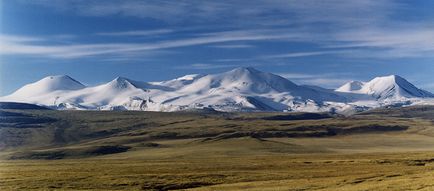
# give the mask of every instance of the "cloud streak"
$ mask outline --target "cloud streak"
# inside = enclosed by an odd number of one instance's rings
[[[425,27],[415,26],[400,26],[398,27],[385,29],[381,28],[368,29],[356,31],[346,31],[335,34],[335,43],[331,43],[323,47],[327,48],[352,48],[365,49],[368,55],[387,58],[390,57],[415,57],[432,56],[434,52],[434,26]],[[360,54],[363,51],[359,51]]]
[[[154,42],[140,43],[108,43],[96,44],[64,45],[36,44],[27,42],[35,38],[13,36],[12,38],[6,35],[1,37],[2,41],[0,45],[0,54],[25,55],[30,55],[51,57],[58,58],[72,58],[108,54],[119,54],[127,52],[147,51],[174,48],[203,45],[217,43],[244,41],[258,41],[284,39],[290,39],[295,37],[293,35],[273,33],[265,31],[238,30],[236,31],[228,31],[202,35],[198,37],[187,38]]]
[[[236,65],[222,64],[217,64],[199,63],[196,63],[185,66],[178,66],[174,68],[179,69],[184,69],[205,70],[215,69],[228,68],[232,68],[236,67]]]
[[[347,73],[342,74],[342,73],[338,74],[334,73],[318,74],[296,73],[279,73],[277,74],[295,82],[299,84],[308,85],[313,85],[320,86],[328,88],[336,88],[340,86],[349,81],[354,80],[354,79],[349,78]],[[347,77],[340,78],[336,78],[336,76],[347,76]]]
[[[173,33],[174,31],[170,29],[158,29],[154,30],[139,30],[131,31],[113,32],[106,32],[96,33],[97,35],[106,36],[118,36],[122,37],[127,36],[153,36],[166,34]]]
[[[151,0],[147,1],[133,0],[107,0],[102,3],[97,0],[60,0],[56,1],[44,0],[22,1],[54,9],[60,12],[71,12],[78,15],[95,17],[112,16],[136,17],[146,19],[153,19],[170,23],[200,23],[219,22],[241,25],[259,25],[263,26],[289,24],[326,23],[332,23],[351,26],[358,25],[364,25],[378,22],[389,16],[393,10],[399,8],[401,5],[390,0],[366,0],[362,1],[330,0],[326,1],[308,0],[301,1],[293,0],[251,0],[246,3],[246,1],[219,1],[207,0],[197,1],[193,3],[188,0],[169,1],[163,0]]]
[[[309,39],[315,39],[315,42],[320,50],[314,51],[281,53],[281,54],[258,55],[253,58],[239,58],[231,59],[241,61],[254,60],[279,59],[303,57],[326,55],[332,54],[343,57],[356,58],[394,58],[417,57],[434,57],[434,27],[416,28],[412,28],[396,30],[390,29],[376,29],[357,31],[344,31],[337,33],[332,36],[327,36],[320,38],[315,35],[307,34],[286,30],[238,30],[207,33],[200,33],[193,37],[178,38],[171,40],[156,41],[136,43],[92,43],[70,44],[54,44],[54,41],[50,38],[9,35],[0,35],[0,54],[7,55],[28,55],[58,58],[77,58],[81,57],[111,54],[119,54],[131,52],[137,52],[205,45],[216,48],[232,49],[251,48],[256,46],[245,44],[233,44],[233,42],[268,42],[279,41],[287,43],[296,42],[302,42]],[[140,31],[130,31],[107,33],[97,33],[100,35],[109,37],[116,36],[139,36],[166,35],[173,32],[172,30],[160,29],[162,30]]]
[[[218,45],[208,46],[210,47],[217,48],[228,49],[232,49],[247,48],[253,48],[256,46],[245,44],[228,44],[226,45]]]
[[[259,53],[253,58],[236,58],[219,60],[246,61],[252,60],[285,59],[326,55],[333,55],[346,58],[390,58],[423,57],[434,57],[434,28],[432,20],[422,20],[415,22],[396,21],[392,18],[398,11],[407,10],[409,5],[390,0],[371,0],[357,1],[335,0],[322,1],[312,0],[299,1],[291,0],[287,1],[275,0],[251,0],[248,5],[243,1],[214,1],[208,0],[192,3],[186,0],[170,1],[109,0],[102,2],[95,0],[60,0],[55,2],[46,0],[20,1],[26,4],[34,4],[56,10],[61,13],[72,13],[83,16],[96,17],[116,16],[158,20],[174,28],[106,32],[100,32],[95,34],[109,42],[113,36],[121,43],[85,43],[55,44],[47,38],[42,39],[33,37],[11,36],[1,36],[0,54],[27,55],[67,59],[112,54],[118,55],[133,52],[148,52],[157,50],[206,45],[213,48],[230,49],[235,51],[249,48],[262,49],[261,45],[242,44],[245,42],[278,42],[290,47],[295,43],[303,43],[310,44],[312,48],[308,50],[299,52],[290,52],[284,48],[280,51]],[[142,42],[142,37],[152,37],[161,36],[163,40],[157,41],[153,40]],[[187,37],[178,34],[181,25],[182,31],[189,30]],[[199,32],[192,29],[201,25],[203,30]],[[138,39],[136,43],[131,43],[131,39]]]
[[[343,50],[331,50],[327,51],[320,51],[302,52],[294,52],[282,54],[281,54],[270,55],[259,57],[264,59],[275,58],[292,58],[301,57],[316,56],[330,54],[338,54],[347,52],[349,51]]]

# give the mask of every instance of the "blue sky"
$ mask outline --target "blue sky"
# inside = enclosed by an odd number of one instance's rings
[[[414,0],[403,1],[381,0],[363,0],[359,1],[337,0],[284,0],[192,1],[179,0],[175,1],[100,0],[0,0],[0,95],[8,94],[25,84],[38,80],[48,75],[66,74],[88,85],[96,85],[121,76],[144,81],[156,81],[165,80],[192,73],[215,73],[225,71],[240,66],[251,66],[263,71],[279,74],[297,83],[318,85],[330,88],[336,87],[349,80],[368,80],[376,76],[395,74],[401,75],[419,87],[434,92],[434,1]]]

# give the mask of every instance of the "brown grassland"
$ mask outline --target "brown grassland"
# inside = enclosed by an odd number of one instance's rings
[[[173,113],[118,111],[62,111],[40,110],[0,110],[0,190],[206,190],[434,190],[434,107],[425,106],[391,109],[381,109],[348,116],[321,114],[291,113],[237,113],[201,112],[197,111]]]

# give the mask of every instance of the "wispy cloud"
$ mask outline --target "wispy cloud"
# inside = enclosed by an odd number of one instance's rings
[[[97,33],[97,35],[108,36],[148,36],[161,35],[170,33],[174,32],[173,30],[169,29],[159,29],[155,30],[140,30],[130,31],[112,32],[105,32]]]
[[[107,0],[102,3],[97,0],[62,0],[56,1],[42,0],[24,1],[24,2],[36,4],[56,9],[61,12],[72,12],[79,15],[99,17],[112,15],[155,19],[170,23],[178,22],[183,23],[187,22],[192,23],[206,23],[219,21],[227,24],[248,25],[254,24],[263,26],[272,25],[279,25],[291,23],[336,23],[354,26],[367,24],[381,22],[382,18],[390,15],[393,9],[399,8],[401,5],[390,0],[370,0],[358,1],[336,0],[321,1],[313,0],[306,0],[302,1],[292,0],[283,1],[279,0],[250,0],[248,4],[244,1],[218,1],[208,0],[198,1],[193,3],[187,0],[169,1],[112,0]]]
[[[300,79],[315,78],[319,76],[317,75],[309,74],[301,73],[278,73],[278,75],[279,75],[286,78],[291,79]]]
[[[227,31],[207,34],[197,37],[178,39],[163,41],[143,43],[112,43],[68,45],[61,45],[41,44],[27,43],[34,38],[12,36],[12,37],[5,35],[1,37],[2,41],[0,45],[1,50],[0,54],[12,54],[31,55],[62,58],[74,58],[88,56],[107,54],[120,54],[125,52],[148,51],[164,49],[203,45],[217,43],[244,41],[255,41],[268,40],[287,39],[294,38],[294,35],[271,33],[266,34],[266,31],[254,30],[237,30],[235,31]]]
[[[258,61],[263,61],[277,59],[293,58],[304,57],[308,57],[324,55],[334,54],[338,55],[347,53],[352,51],[346,50],[327,50],[323,51],[317,51],[297,52],[292,52],[280,54],[264,54],[246,58],[225,58],[212,60],[215,62],[239,62]]]
[[[277,0],[251,0],[248,5],[243,1],[216,1],[208,0],[192,3],[186,0],[172,1],[107,0],[102,3],[97,0],[62,0],[56,1],[40,0],[20,2],[39,5],[53,9],[62,13],[71,13],[83,16],[98,17],[112,16],[154,19],[174,27],[169,29],[136,30],[128,31],[104,32],[96,33],[104,38],[117,37],[139,38],[144,36],[165,35],[173,35],[169,40],[132,43],[128,41],[117,43],[74,43],[58,45],[49,42],[43,43],[35,43],[33,37],[17,37],[11,36],[1,39],[2,54],[23,54],[61,58],[74,58],[88,56],[114,54],[120,54],[128,52],[141,52],[164,49],[204,45],[215,48],[234,49],[256,48],[261,49],[260,45],[240,44],[246,41],[257,41],[286,43],[290,46],[293,42],[310,44],[313,48],[302,52],[275,53],[267,51],[267,55],[255,55],[255,58],[240,58],[220,59],[224,61],[292,58],[325,55],[335,55],[343,57],[360,58],[391,58],[414,57],[434,57],[434,31],[433,20],[422,20],[415,22],[395,21],[396,13],[408,9],[408,4],[391,0],[368,0],[358,1],[336,0],[321,1],[313,0],[298,1],[294,0],[285,1]],[[188,36],[182,37],[174,34],[179,31],[174,28],[184,27],[191,28],[201,26],[211,26],[202,32],[190,31]]]
[[[327,88],[332,88],[334,89],[340,86],[349,81],[352,81],[349,79],[344,79],[326,78],[314,78],[310,79],[299,80],[295,81],[301,84],[319,86]]]
[[[241,62],[255,60],[252,58],[221,58],[223,59],[219,59],[211,60],[214,62]]]
[[[289,58],[302,57],[315,56],[329,54],[336,54],[348,52],[345,50],[330,50],[328,51],[318,51],[300,52],[294,52],[282,54],[268,55],[260,57],[262,58]]]
[[[211,47],[216,48],[231,49],[246,48],[252,48],[256,46],[245,44],[228,44],[226,45],[218,45],[208,46]]]
[[[434,52],[434,26],[423,26],[404,24],[400,24],[396,26],[390,26],[386,28],[374,27],[376,28],[365,28],[362,30],[348,30],[337,32],[330,37],[333,40],[324,43],[323,48],[354,49],[353,53],[347,56],[379,57],[386,58],[409,57],[421,57],[432,56]]]
[[[349,81],[354,80],[349,77],[349,74],[343,73],[338,73],[340,74],[334,73],[316,74],[298,73],[279,73],[277,74],[295,82],[299,84],[310,85],[315,85],[324,87],[329,88],[336,88],[340,86]],[[335,76],[341,76],[340,78]]]
[[[26,43],[39,41],[43,41],[45,39],[34,37],[21,36],[15,35],[10,35],[0,34],[0,42],[13,42]]]
[[[61,35],[54,35],[55,38],[45,37],[36,37],[9,35],[0,35],[0,43],[1,54],[29,55],[59,58],[75,58],[89,56],[108,54],[120,54],[128,52],[139,52],[173,48],[213,44],[211,47],[232,49],[249,48],[254,46],[247,44],[220,44],[225,43],[249,41],[276,41],[297,42],[301,39],[318,38],[309,34],[304,34],[296,32],[277,30],[234,30],[228,31],[199,34],[194,37],[177,38],[172,40],[135,43],[91,43],[55,44],[57,37],[64,37]],[[334,54],[342,57],[365,58],[391,58],[414,57],[434,57],[434,28],[411,28],[413,29],[391,30],[386,30],[342,31],[327,39],[315,41],[322,50],[316,51],[294,52],[279,54],[260,55],[249,58],[240,58],[220,59],[220,61],[239,61],[307,57]],[[170,33],[170,30],[157,30],[153,31],[130,31],[111,33],[98,33],[104,36],[139,36]]]
[[[237,66],[235,65],[219,64],[215,64],[199,63],[196,63],[192,64],[184,66],[178,66],[174,68],[179,69],[194,69],[199,70],[197,69],[206,70],[213,69],[228,68],[232,68]]]

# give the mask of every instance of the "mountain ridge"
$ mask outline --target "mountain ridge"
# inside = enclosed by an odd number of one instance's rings
[[[434,97],[434,94],[424,90],[418,88],[409,82],[404,78],[398,75],[389,75],[387,76],[383,76],[377,77],[367,82],[351,81],[336,89],[335,91],[339,92],[354,93],[371,95],[376,99],[382,100],[387,99],[391,99],[412,98],[416,97],[419,98],[430,97]]]
[[[187,75],[171,80],[159,82],[143,82],[129,79],[125,77],[118,77],[107,83],[96,86],[87,87],[78,81],[66,75],[48,76],[36,82],[25,85],[10,95],[1,97],[0,101],[10,101],[36,104],[56,109],[110,110],[178,111],[199,108],[210,108],[220,111],[296,111],[319,112],[345,112],[358,110],[362,108],[375,108],[394,104],[409,105],[422,103],[427,104],[434,103],[434,94],[418,88],[400,76],[396,75],[377,77],[367,82],[351,81],[334,90],[327,89],[317,86],[298,85],[287,79],[275,74],[260,71],[251,67],[240,67],[226,72],[205,75],[197,74]]]

